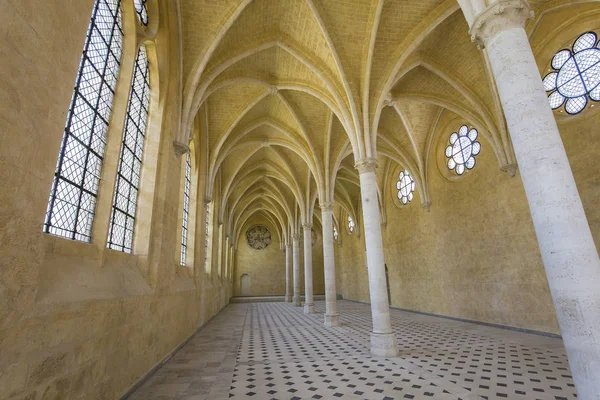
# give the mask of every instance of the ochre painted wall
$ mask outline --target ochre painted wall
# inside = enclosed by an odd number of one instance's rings
[[[178,266],[179,243],[178,230],[181,159],[175,156],[172,145],[174,128],[155,103],[148,130],[147,165],[156,168],[151,174],[144,172],[139,213],[140,226],[149,225],[134,239],[146,248],[141,254],[129,255],[106,249],[106,235],[95,237],[90,245],[42,234],[42,226],[70,99],[93,4],[92,0],[67,2],[62,8],[56,2],[24,1],[0,1],[0,29],[3,42],[0,68],[0,322],[0,399],[116,399],[159,361],[226,305],[230,292],[227,282],[203,273],[202,262],[197,270]],[[112,188],[101,187],[94,229],[105,229],[112,200]],[[135,37],[126,21],[125,30],[126,40],[120,74],[131,74],[135,52]],[[115,160],[107,153],[101,185],[114,179]],[[130,77],[119,80],[115,104],[126,102]],[[132,2],[124,2],[124,20],[133,23],[135,16]],[[109,133],[109,142],[119,147],[121,131]],[[112,125],[122,123],[123,113],[114,109]],[[203,246],[196,246],[196,260],[204,259]],[[203,225],[199,223],[197,243],[203,243]],[[147,183],[153,181],[154,191],[147,191]],[[170,80],[165,69],[162,79]]]
[[[235,258],[233,289],[234,296],[240,296],[240,279],[243,274],[249,274],[251,281],[251,287],[250,296],[268,296],[273,295],[284,296],[286,291],[285,270],[286,266],[285,251],[281,250],[281,245],[272,225],[265,218],[253,217],[243,228]],[[312,249],[313,275],[313,294],[324,294],[323,246],[322,244],[321,225],[315,224],[313,228],[316,235],[316,241]],[[263,250],[254,250],[249,247],[245,238],[246,231],[251,227],[258,224],[266,225],[271,232],[273,240],[272,244]],[[304,294],[305,283],[304,278],[304,242],[301,238],[299,247],[300,261],[300,293]]]

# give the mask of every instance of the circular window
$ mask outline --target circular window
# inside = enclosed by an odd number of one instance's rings
[[[407,170],[405,170],[399,173],[399,179],[396,185],[398,192],[397,196],[400,201],[405,205],[413,199],[413,195],[415,188],[415,181]]]
[[[353,233],[355,229],[355,223],[352,217],[350,216],[348,216],[348,229],[350,233]]]
[[[478,131],[474,128],[469,129],[465,124],[456,132],[452,133],[449,140],[449,145],[446,149],[445,154],[448,160],[447,165],[450,170],[454,170],[458,175],[462,175],[465,171],[465,169],[473,169],[476,163],[475,157],[480,153],[481,148],[481,144],[476,140],[478,136]]]
[[[595,101],[600,101],[600,50],[597,35],[593,32],[586,32],[578,37],[570,49],[564,49],[557,52],[552,59],[551,66],[555,71],[548,73],[543,80],[544,89],[549,92],[548,99],[552,109],[557,109],[564,105],[565,111],[569,114],[576,114],[582,111],[587,105],[588,97]]]
[[[258,250],[263,250],[271,244],[272,240],[271,234],[267,227],[262,225],[258,225],[251,228],[247,231],[246,237],[248,245],[253,249]]]

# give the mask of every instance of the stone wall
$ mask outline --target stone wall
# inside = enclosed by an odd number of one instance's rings
[[[59,8],[55,2],[1,0],[0,22],[3,42],[0,68],[0,243],[0,399],[116,399],[158,362],[225,306],[230,295],[230,286],[226,281],[204,273],[203,268],[179,267],[178,215],[182,164],[172,149],[172,125],[161,106],[176,88],[166,85],[173,73],[167,63],[152,63],[153,102],[148,133],[148,168],[143,173],[143,189],[154,188],[140,196],[140,229],[136,236],[139,250],[130,255],[106,249],[106,235],[95,235],[90,244],[71,241],[42,233],[42,226],[70,99],[93,4],[92,0],[66,2]],[[132,2],[124,2],[125,44],[111,125],[121,126],[109,132],[109,145],[119,146],[124,105],[126,101],[137,40],[132,28],[135,16]],[[115,163],[106,157],[93,232],[107,228],[106,210],[110,210]],[[155,46],[148,44],[155,56],[168,54],[168,38]],[[203,259],[203,246],[197,246],[195,260]],[[197,236],[196,243],[203,243],[205,237]],[[205,231],[199,221],[198,235]]]

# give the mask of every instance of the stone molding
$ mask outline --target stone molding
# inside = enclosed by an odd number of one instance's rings
[[[189,148],[188,145],[177,141],[173,141],[173,146],[176,156],[179,157],[189,152]]]
[[[499,0],[491,5],[483,12],[476,16],[470,31],[471,40],[477,44],[479,49],[484,49],[490,39],[499,33],[509,29],[518,28],[524,28],[525,24],[528,19],[533,18],[534,14],[526,0]]]
[[[320,204],[320,207],[323,212],[331,212],[333,207],[333,203],[329,202],[325,202]]]
[[[507,164],[502,166],[500,169],[504,172],[508,173],[510,177],[514,177],[515,176],[518,169],[518,164],[514,163],[510,164]]]
[[[378,163],[376,158],[363,158],[365,159],[358,160],[355,164],[355,169],[357,169],[359,173],[360,174],[372,172],[375,173],[377,166],[378,168]]]

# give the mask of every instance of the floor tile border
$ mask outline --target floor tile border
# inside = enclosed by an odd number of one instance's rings
[[[120,398],[120,400],[126,400],[139,388],[149,379],[153,376],[156,371],[157,371],[182,349],[186,344],[206,327],[210,322],[224,311],[228,307],[230,303],[227,303],[221,310],[206,321],[195,331],[151,368],[148,372],[141,376],[135,383],[130,386]]]
[[[424,315],[464,322],[491,327],[536,335],[553,338],[562,339],[561,335],[548,332],[534,330],[525,328],[515,327],[514,326],[498,324],[481,321],[473,320],[457,317],[455,317],[438,314],[408,309],[392,306],[389,307],[392,309]],[[346,298],[342,300],[363,304],[370,305],[370,303]]]

